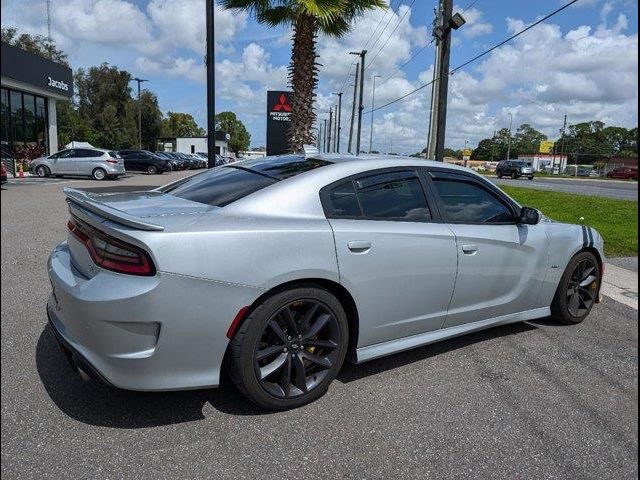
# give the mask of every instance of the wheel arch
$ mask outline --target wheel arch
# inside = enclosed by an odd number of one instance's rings
[[[336,297],[344,309],[346,314],[349,332],[349,339],[347,355],[350,360],[355,361],[355,354],[358,342],[359,330],[359,319],[357,307],[354,299],[350,292],[342,285],[332,280],[321,278],[301,278],[282,283],[271,288],[257,298],[243,313],[242,320],[235,326],[232,338],[249,316],[251,312],[268,298],[281,292],[297,288],[312,287],[317,288],[321,288],[330,292]]]

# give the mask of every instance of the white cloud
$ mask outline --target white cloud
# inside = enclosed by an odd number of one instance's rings
[[[475,8],[473,8],[460,12],[466,21],[465,25],[462,26],[460,30],[464,36],[471,38],[492,33],[493,27],[490,23],[482,21],[483,12]]]

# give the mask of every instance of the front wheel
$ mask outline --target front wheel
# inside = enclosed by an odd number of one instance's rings
[[[147,172],[152,175],[158,173],[158,170],[156,166],[152,165],[151,165],[147,167]]]
[[[502,178],[502,174],[500,173],[498,173],[497,176],[498,179],[501,179]]]
[[[48,177],[50,174],[49,168],[43,165],[39,165],[35,170],[36,173],[38,177],[43,178]]]
[[[254,403],[269,410],[284,410],[298,407],[316,400],[325,393],[340,369],[346,354],[348,342],[348,330],[346,314],[339,301],[328,291],[318,288],[297,288],[276,294],[267,299],[251,312],[232,339],[227,364],[231,378],[238,389]]]
[[[583,252],[576,255],[569,263],[561,279],[551,307],[552,317],[559,322],[567,324],[577,324],[583,321],[589,314],[597,299],[599,293],[601,278],[601,273],[599,263],[594,255],[589,252]]]

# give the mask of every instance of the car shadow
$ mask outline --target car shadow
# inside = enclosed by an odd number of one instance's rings
[[[378,359],[359,364],[350,363],[345,365],[337,376],[337,380],[344,383],[348,383],[366,377],[402,367],[406,365],[485,341],[537,329],[537,327],[528,323],[515,323],[476,332],[429,345],[409,350]]]
[[[246,399],[224,377],[220,387],[216,389],[169,392],[137,392],[122,390],[106,386],[96,381],[85,382],[74,372],[60,349],[51,327],[47,325],[39,337],[36,348],[36,367],[43,385],[49,396],[59,409],[71,418],[89,425],[128,429],[135,429],[197,421],[205,419],[204,409],[207,403],[220,412],[232,415],[262,415],[272,413],[254,405]],[[441,354],[484,341],[536,329],[534,325],[520,323],[495,328],[411,350],[361,364],[346,363],[336,379],[344,384],[369,376],[375,375]]]

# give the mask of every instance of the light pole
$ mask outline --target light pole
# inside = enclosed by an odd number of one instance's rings
[[[211,0],[206,0],[206,62],[207,110],[207,144],[208,168],[215,167],[215,66],[214,17],[214,2]]]
[[[138,131],[139,149],[142,150],[141,135],[141,82],[148,82],[148,80],[135,77],[132,80],[137,82],[138,110]]]
[[[358,114],[357,132],[356,143],[356,155],[360,154],[361,135],[362,123],[362,115],[364,107],[363,104],[364,72],[365,70],[365,61],[367,50],[363,50],[359,52],[350,52],[351,55],[358,55],[360,58],[360,80],[359,91]]]
[[[465,140],[464,148],[463,152],[464,166],[467,167],[468,163],[466,158],[466,153],[468,142],[468,140]]]
[[[372,100],[371,117],[370,136],[369,149],[369,153],[371,153],[372,149],[372,145],[374,125],[374,117],[375,99],[376,79],[382,77],[379,75],[374,75],[373,78]]]
[[[509,112],[510,120],[509,129],[508,148],[506,158],[505,160],[509,160],[510,158],[511,141],[512,133],[512,125],[513,117],[512,112]]]
[[[333,95],[338,95],[338,105],[336,115],[336,134],[334,142],[335,148],[335,152],[338,153],[340,152],[340,148],[341,124],[342,98],[343,92],[334,92]]]

